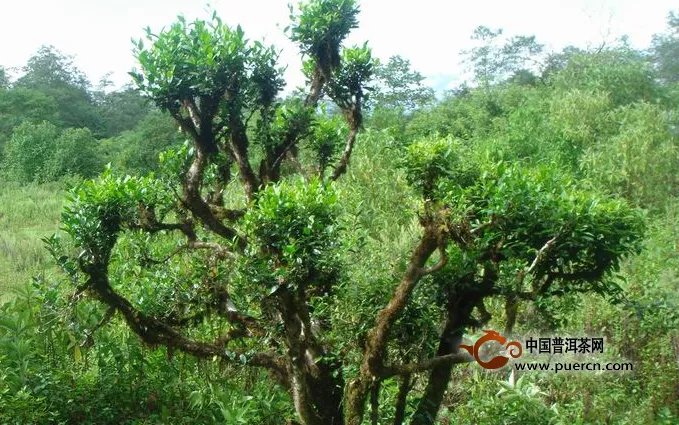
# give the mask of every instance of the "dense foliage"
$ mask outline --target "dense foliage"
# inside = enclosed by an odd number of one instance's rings
[[[679,421],[677,211],[679,145],[675,50],[677,18],[670,13],[668,32],[655,36],[650,55],[621,43],[591,51],[571,47],[548,54],[532,35],[503,38],[502,31],[480,26],[472,36],[477,45],[467,53],[476,81],[437,100],[408,61],[398,56],[381,65],[366,44],[346,48],[343,41],[358,24],[358,6],[351,0],[309,0],[292,9],[287,33],[303,54],[307,89],[285,96],[278,51],[223,23],[217,16],[188,23],[184,18],[133,45],[140,68],[131,72],[136,87],[111,92],[93,87],[68,58],[49,46],[40,50],[15,81],[0,67],[0,142],[5,185],[0,195],[1,251],[1,286],[16,288],[0,308],[0,423],[111,423],[412,424],[675,423]],[[563,333],[606,337],[604,360],[633,362],[633,373],[569,375],[501,369],[484,373],[459,346],[485,329],[497,329],[507,335]],[[44,236],[55,228],[56,179],[69,186],[58,233],[44,238],[49,260],[37,243],[21,245],[17,228]],[[13,281],[34,274],[26,286]]]

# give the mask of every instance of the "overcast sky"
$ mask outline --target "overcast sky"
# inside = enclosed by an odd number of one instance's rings
[[[368,40],[375,55],[383,60],[397,53],[410,60],[413,67],[428,77],[428,83],[439,90],[456,86],[465,73],[459,52],[470,47],[470,34],[477,25],[504,29],[506,35],[534,35],[550,50],[557,50],[569,44],[583,47],[601,44],[626,34],[634,46],[641,48],[648,46],[653,34],[664,30],[668,12],[678,4],[671,0],[438,0],[396,1],[391,0],[361,0],[360,29],[353,32],[348,42],[353,45]],[[131,51],[131,37],[138,38],[144,34],[142,29],[149,26],[155,31],[173,22],[179,13],[190,19],[207,17],[207,0],[25,0],[13,1],[3,0],[0,30],[0,65],[7,67],[21,66],[42,44],[50,44],[67,54],[75,56],[75,63],[95,84],[108,72],[113,72],[111,79],[119,86],[129,81],[127,73],[135,64]],[[289,76],[294,86],[302,82],[296,48],[283,36],[283,29],[288,23],[288,0],[213,0],[208,3],[217,11],[224,21],[232,25],[240,23],[249,39],[265,39],[283,49],[282,62],[289,65]]]

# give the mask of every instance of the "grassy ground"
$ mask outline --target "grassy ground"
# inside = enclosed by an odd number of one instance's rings
[[[622,305],[612,305],[593,295],[580,298],[569,314],[569,323],[560,332],[564,335],[607,335],[606,346],[610,356],[600,361],[633,362],[634,372],[620,375],[554,374],[526,373],[521,383],[508,390],[503,385],[507,375],[479,373],[470,367],[457,368],[444,406],[457,405],[455,412],[442,411],[442,424],[494,424],[497,417],[505,417],[510,424],[646,424],[679,425],[679,376],[676,365],[679,360],[677,297],[679,293],[679,264],[676,256],[679,234],[675,225],[679,219],[679,200],[675,200],[664,215],[650,219],[644,253],[627,260],[621,270],[630,302]],[[365,134],[346,178],[338,184],[349,216],[355,216],[358,237],[364,238],[367,246],[352,257],[351,279],[356,287],[356,298],[362,300],[370,287],[379,284],[372,276],[389,276],[396,260],[408,254],[419,227],[410,218],[416,209],[402,174],[394,169],[392,151],[373,134]],[[40,239],[57,231],[65,197],[64,183],[33,185],[2,183],[0,187],[0,304],[16,292],[34,276],[44,272],[48,276],[57,272]],[[105,353],[120,345],[130,350],[124,367],[133,371],[137,356],[144,364],[144,379],[154,383],[147,387],[128,391],[113,386],[104,398],[83,403],[83,409],[96,409],[118,399],[133,415],[146,415],[134,400],[163,394],[162,406],[180,412],[188,411],[187,392],[212,397],[201,374],[186,372],[184,379],[162,355],[141,350],[120,335],[129,335],[127,329],[112,326],[108,337],[100,331],[97,348]],[[88,379],[78,363],[67,363],[76,370],[73,385],[59,397],[72,400],[79,391],[89,394]],[[99,377],[102,382],[118,382],[122,375],[114,368]],[[52,370],[36,356],[32,361],[32,367]],[[223,396],[249,397],[249,391],[235,390]],[[163,392],[159,383],[173,380],[179,383]],[[395,396],[396,386],[385,385],[382,392]],[[116,412],[110,422],[102,420],[98,423],[120,423]],[[8,405],[29,411],[14,400]],[[289,407],[286,401],[280,401],[280,412]],[[73,351],[69,346],[65,359],[72,359]],[[240,388],[242,374],[232,381]],[[274,392],[276,399],[287,400],[282,393]],[[496,322],[490,327],[501,328],[502,323]],[[64,351],[55,351],[55,356],[64,356]],[[128,378],[133,382],[135,375],[130,371]],[[173,423],[189,423],[173,418]]]
[[[64,199],[64,183],[55,183],[43,185],[23,185],[3,181],[0,185],[0,302],[7,299],[15,288],[29,281],[31,277],[41,273],[50,273],[54,272],[54,267],[40,238],[51,235],[59,229],[59,220]]]

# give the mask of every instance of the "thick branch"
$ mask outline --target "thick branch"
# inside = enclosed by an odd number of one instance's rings
[[[407,403],[408,399],[408,395],[412,387],[412,375],[408,374],[402,375],[402,379],[398,391],[394,418],[393,425],[402,425],[405,419]]]
[[[245,210],[241,209],[228,209],[214,204],[210,204],[210,209],[215,216],[220,219],[230,221],[236,221],[245,216]]]
[[[532,274],[536,268],[543,259],[546,254],[552,247],[556,241],[557,237],[553,237],[545,243],[545,244],[537,253],[531,265],[527,270],[525,274]]]
[[[371,418],[371,425],[379,425],[379,395],[381,387],[381,381],[377,380],[373,385],[370,396],[370,400],[371,410],[370,414]]]
[[[375,325],[368,335],[364,357],[358,376],[349,386],[347,401],[347,425],[360,425],[364,414],[366,398],[373,378],[380,375],[383,365],[386,347],[392,326],[406,307],[411,295],[417,284],[424,275],[424,266],[431,255],[441,244],[439,230],[435,223],[430,223],[425,226],[425,230],[421,240],[411,257],[405,274],[388,304],[378,315]]]
[[[163,258],[160,261],[146,256],[143,260],[147,263],[156,264],[163,264],[165,263],[177,255],[189,249],[200,249],[211,250],[217,258],[226,258],[236,256],[233,252],[226,247],[212,242],[204,242],[191,240],[187,243],[176,248]]]
[[[376,323],[370,334],[367,342],[368,348],[365,358],[372,372],[377,372],[381,366],[381,357],[386,346],[391,328],[405,308],[416,285],[424,275],[424,265],[429,258],[439,245],[439,238],[433,224],[426,228],[423,236],[419,244],[411,256],[406,273],[397,287],[395,292],[388,304],[378,315]]]
[[[285,340],[288,350],[287,356],[289,360],[289,371],[292,395],[296,411],[307,425],[321,425],[321,413],[314,407],[312,389],[309,385],[310,372],[314,375],[318,374],[318,370],[310,371],[309,367],[317,369],[315,364],[309,365],[307,361],[307,354],[308,346],[303,335],[303,325],[298,314],[298,309],[295,302],[294,296],[287,288],[283,287],[279,291],[280,308],[286,336]]]
[[[193,125],[199,134],[201,133],[201,124],[200,115],[194,102],[189,100],[185,100],[184,105],[187,110],[189,114],[189,118],[190,118]]]
[[[238,325],[246,330],[250,335],[259,336],[266,334],[266,330],[257,319],[247,314],[240,312],[234,304],[228,291],[224,288],[215,288],[215,301],[218,312],[220,316],[226,318],[230,323]]]
[[[221,218],[217,211],[224,208],[224,193],[227,186],[231,180],[231,173],[230,169],[232,164],[232,158],[233,158],[223,144],[220,147],[220,151],[229,157],[217,162],[217,175],[214,181],[214,189],[208,193],[207,201],[214,214],[221,219],[226,219],[233,221],[241,217],[239,216],[232,217],[229,213],[236,210],[226,210],[227,214]]]
[[[476,305],[477,310],[480,314],[479,321],[480,326],[484,326],[491,320],[492,316],[490,312],[486,309],[485,303],[483,299],[481,299]]]
[[[277,181],[279,178],[281,164],[286,155],[293,150],[293,148],[300,139],[308,135],[309,133],[310,126],[306,126],[303,128],[298,128],[293,131],[292,129],[288,129],[282,143],[271,152],[271,156],[266,162],[267,166],[266,173],[265,173],[270,181]],[[293,156],[293,160],[298,164],[297,158]],[[297,171],[302,171],[300,165]]]
[[[410,375],[416,373],[427,371],[444,364],[455,364],[473,362],[474,357],[465,352],[461,352],[432,358],[419,363],[414,363],[390,366],[383,368],[379,376],[384,379],[399,375],[404,376]]]
[[[358,128],[350,128],[350,129],[345,149],[341,158],[338,163],[335,167],[330,179],[334,181],[338,179],[346,172],[355,143],[358,132]]]
[[[196,240],[196,235],[192,222],[185,220],[179,223],[164,223],[157,220],[154,208],[146,206],[141,200],[138,204],[140,221],[139,223],[128,223],[128,228],[135,230],[141,230],[153,234],[162,231],[175,230],[179,230],[186,236],[188,240]]]
[[[186,133],[196,142],[199,138],[199,134],[197,129],[194,125],[191,119],[186,118],[181,115],[178,111],[174,112],[170,111],[172,116],[179,124],[182,130]]]
[[[506,320],[504,332],[504,336],[511,336],[517,319],[520,298],[514,295],[508,295],[505,300],[505,312]]]
[[[253,200],[255,195],[259,188],[260,183],[250,164],[248,152],[249,142],[245,126],[237,110],[229,112],[228,117],[229,137],[230,147],[236,163],[239,169],[239,175],[242,183],[243,183],[248,201]],[[227,102],[231,102],[235,100],[227,96]]]
[[[361,114],[360,95],[356,102],[350,109],[345,112],[345,116],[349,125],[349,133],[344,151],[341,158],[335,167],[331,179],[333,182],[346,172],[361,123],[362,118]]]
[[[256,193],[259,187],[259,182],[257,177],[251,167],[246,149],[238,146],[234,140],[231,144],[235,156],[235,160],[239,168],[239,175],[245,188],[247,200],[249,201],[253,200]]]
[[[188,245],[189,248],[210,250],[214,252],[214,254],[221,258],[234,257],[235,255],[231,250],[224,246],[216,243],[210,242],[195,241],[191,241]]]
[[[543,259],[546,253],[553,245],[556,239],[556,236],[546,242],[544,246],[539,249],[531,265],[527,269],[519,271],[517,275],[518,287],[521,288],[523,284],[524,280],[526,276],[533,273],[539,264]]]
[[[306,129],[300,129],[296,131],[288,131],[279,147],[272,152],[262,164],[260,168],[260,175],[265,176],[271,181],[277,181],[279,177],[280,164],[288,153],[297,167],[298,171],[301,171],[301,165],[297,159],[297,154],[295,146],[298,140],[305,136]],[[324,74],[318,64],[313,73],[311,80],[310,90],[305,99],[303,107],[315,109],[322,95],[323,88],[328,78]]]
[[[204,201],[200,193],[200,189],[206,165],[206,158],[203,152],[198,148],[191,166],[184,177],[182,201],[191,211],[198,218],[212,231],[226,239],[235,241],[240,249],[244,248],[246,243],[244,239],[234,230],[224,225],[212,212],[209,205]]]
[[[459,347],[462,341],[462,337],[474,307],[478,304],[482,296],[474,293],[458,294],[451,292],[448,296],[446,309],[447,313],[445,323],[440,333],[437,357],[412,367],[413,369],[430,368],[424,391],[419,401],[418,406],[412,420],[413,425],[433,425],[442,402],[450,380],[454,364],[464,360],[458,357],[460,353]],[[469,276],[459,283],[464,283],[468,280],[474,281],[473,276]]]
[[[448,261],[448,258],[445,246],[439,246],[440,258],[439,262],[435,265],[431,267],[422,270],[423,275],[427,275],[432,274],[439,271],[444,268]]]
[[[91,266],[87,272],[89,276],[89,288],[99,300],[122,314],[129,327],[145,342],[152,345],[162,345],[182,351],[200,358],[211,358],[216,357],[229,362],[239,357],[240,353],[229,353],[224,347],[226,341],[219,339],[212,343],[193,340],[186,337],[180,332],[169,325],[136,309],[128,300],[118,294],[111,288],[106,273],[101,265]],[[248,358],[248,364],[253,366],[266,368],[274,372],[281,377],[288,376],[282,359],[274,354],[266,353],[256,353]]]
[[[306,97],[304,105],[307,107],[316,107],[322,95],[322,89],[326,82],[326,78],[323,73],[319,65],[317,64],[312,76],[310,90]]]

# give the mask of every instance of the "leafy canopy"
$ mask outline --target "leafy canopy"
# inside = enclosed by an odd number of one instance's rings
[[[298,44],[303,54],[314,59],[325,76],[329,76],[331,72],[339,67],[341,63],[341,58],[338,53],[342,43],[351,30],[358,27],[358,17],[359,9],[355,0],[312,0],[298,5],[299,12],[295,14],[291,4],[290,9],[290,18],[292,25],[288,27],[290,39]]]

